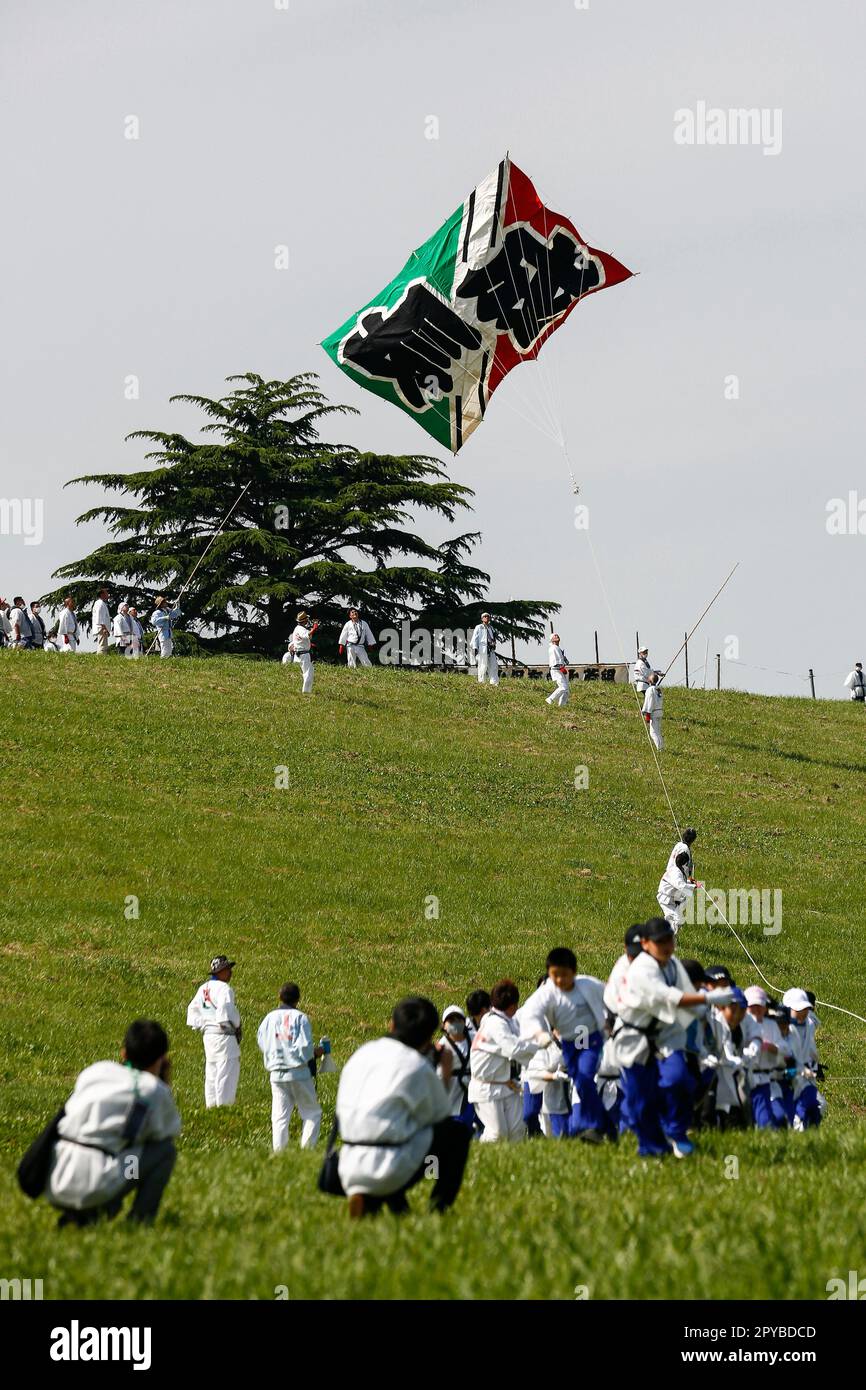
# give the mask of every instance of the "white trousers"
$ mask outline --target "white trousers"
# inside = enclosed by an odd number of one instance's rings
[[[648,726],[651,739],[657,749],[662,752],[664,743],[661,731],[661,721],[662,717],[660,713],[652,713]]]
[[[308,652],[294,654],[294,663],[300,665],[302,676],[302,693],[310,693],[312,689],[314,673],[312,659]]]
[[[206,1032],[203,1036],[205,1056],[205,1103],[207,1108],[234,1103],[239,1079],[240,1051],[236,1037],[232,1035]]]
[[[274,1152],[286,1149],[288,1142],[290,1121],[296,1106],[302,1122],[300,1148],[305,1149],[314,1147],[318,1139],[321,1125],[322,1109],[317,1097],[312,1077],[289,1081],[278,1081],[271,1077],[272,1099],[272,1139]]]
[[[63,641],[62,637],[58,639],[60,652],[67,654],[74,654],[77,649],[77,641],[75,637],[70,636],[67,643]]]
[[[570,686],[568,674],[553,669],[550,674],[555,683],[555,688],[547,698],[546,702],[552,705],[563,706],[568,702]]]
[[[166,658],[171,656],[173,652],[173,641],[171,635],[165,636],[160,632],[158,637],[159,643],[159,653],[161,658]]]
[[[362,644],[349,644],[346,649],[347,653],[347,663],[349,668],[354,668],[359,665],[370,667],[372,664],[366,649]]]
[[[658,897],[659,904],[665,919],[672,928],[676,936],[684,921],[685,909],[685,903],[672,905],[665,903]]]
[[[523,1121],[523,1096],[518,1093],[512,1093],[503,1099],[485,1102],[475,1102],[476,1113],[484,1128],[480,1142],[495,1142],[499,1141],[520,1142],[525,1138],[525,1129]]]
[[[477,653],[477,676],[479,683],[483,683],[486,679],[490,685],[497,686],[499,682],[499,670],[498,659],[495,651],[486,651],[482,650]]]

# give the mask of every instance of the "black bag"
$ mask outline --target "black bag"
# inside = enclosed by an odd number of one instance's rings
[[[35,1200],[42,1195],[47,1184],[54,1148],[58,1138],[58,1126],[65,1113],[65,1106],[60,1109],[49,1123],[33,1142],[19,1163],[17,1173],[19,1184],[25,1195]]]

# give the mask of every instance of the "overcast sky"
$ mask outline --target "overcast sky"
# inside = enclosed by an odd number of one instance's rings
[[[630,658],[637,628],[663,667],[735,561],[741,566],[692,646],[693,668],[737,638],[741,665],[723,661],[724,683],[804,695],[811,665],[821,695],[836,696],[853,659],[866,656],[861,603],[866,536],[827,534],[827,502],[866,489],[863,462],[864,9],[846,1],[588,0],[371,0],[249,0],[5,0],[2,11],[3,383],[0,498],[44,498],[44,541],[0,535],[0,594],[45,592],[53,569],[99,544],[100,527],[76,528],[73,518],[101,495],[61,485],[79,472],[135,469],[144,450],[123,437],[136,427],[195,429],[196,416],[167,400],[177,390],[219,395],[225,375],[250,369],[276,378],[314,367],[327,394],[361,410],[344,434],[364,449],[434,452],[476,494],[474,526],[484,533],[477,560],[492,576],[492,596],[554,598],[564,605],[558,625],[571,660],[590,659],[595,627],[606,660],[622,654],[574,507],[564,451],[536,422],[551,408],[565,434],[620,639]],[[346,379],[315,344],[392,278],[409,252],[437,228],[508,149],[551,206],[640,275],[581,304],[543,351],[542,365],[520,367],[496,393],[485,422],[454,461],[406,415]],[[777,154],[757,144],[676,144],[675,111],[708,107],[765,109]],[[289,270],[274,269],[274,246],[289,246]],[[124,399],[128,375],[140,378],[140,399]],[[138,140],[124,138],[130,115],[141,123]],[[725,399],[728,377],[738,377],[739,399]]]

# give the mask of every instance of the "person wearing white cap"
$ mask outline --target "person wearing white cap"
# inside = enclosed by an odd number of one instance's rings
[[[129,606],[127,614],[130,626],[130,642],[125,654],[129,657],[136,659],[141,656],[142,650],[143,629],[138,617],[136,606]]]
[[[490,685],[497,686],[499,682],[499,665],[495,648],[497,636],[491,624],[491,615],[485,612],[481,616],[481,620],[474,630],[470,642],[470,650],[474,653],[477,667],[477,677],[480,684],[486,679]]]
[[[761,986],[750,986],[744,992],[748,1008],[742,1024],[744,1043],[742,1053],[749,1070],[750,1095],[753,1122],[756,1128],[782,1129],[787,1126],[787,1119],[777,1078],[784,1072],[785,1043],[777,1023],[767,1016],[769,997]]]
[[[822,1098],[815,1083],[820,1074],[818,1057],[815,1038],[816,1024],[810,997],[803,988],[790,988],[783,994],[782,1003],[791,1013],[791,1025],[788,1042],[793,1052],[797,1073],[793,1081],[794,1107],[793,1129],[800,1130],[817,1126],[822,1118]]]
[[[662,751],[664,746],[661,728],[663,695],[661,687],[659,673],[652,671],[648,678],[648,683],[645,690],[642,711],[652,741],[658,751]]]
[[[652,670],[648,661],[648,648],[643,647],[639,649],[637,658],[633,666],[632,675],[632,682],[636,691],[642,695],[646,690]]]
[[[551,1039],[549,1031],[539,1030],[534,1038],[519,1037],[519,1026],[514,1017],[519,999],[518,988],[511,980],[502,980],[490,991],[491,1007],[481,1020],[471,1046],[470,1061],[471,1078],[468,1095],[484,1128],[480,1142],[521,1142],[525,1137],[522,1090],[512,1070],[527,1062],[543,1046],[549,1046]]]
[[[171,657],[173,653],[173,626],[182,613],[179,606],[171,607],[168,600],[160,594],[155,601],[155,607],[150,620],[157,633],[161,658]]]
[[[267,1014],[260,1024],[257,1033],[257,1043],[262,1052],[265,1070],[269,1073],[272,1095],[272,1143],[274,1152],[282,1151],[288,1146],[289,1126],[293,1111],[297,1107],[302,1123],[300,1145],[301,1149],[314,1148],[319,1136],[322,1112],[314,1084],[311,1063],[324,1054],[322,1048],[315,1046],[309,1018],[297,1008],[300,998],[300,988],[290,982],[283,985],[279,993],[280,1007]]]
[[[657,900],[666,919],[676,935],[684,920],[686,908],[696,889],[696,884],[687,876],[691,857],[688,849],[684,849],[677,856],[672,867],[668,867],[660,881],[657,892]]]
[[[470,1044],[465,1013],[457,1004],[451,1004],[442,1011],[442,1022],[443,1038],[437,1045],[440,1062],[440,1073],[446,1086],[451,1104],[451,1114],[472,1129],[475,1123],[475,1110],[468,1098],[470,1074]],[[444,1056],[450,1056],[450,1069],[447,1080],[442,1073],[441,1062]]]
[[[312,638],[319,626],[318,621],[310,625],[309,615],[304,609],[297,613],[297,624],[291,636],[288,650],[282,659],[283,664],[292,661],[300,666],[302,677],[302,694],[311,693],[313,687],[314,671],[311,649],[312,645]]]
[[[99,590],[98,596],[93,605],[91,616],[92,633],[96,644],[96,650],[98,654],[106,654],[108,650],[108,643],[111,625],[111,618],[108,604],[109,590],[104,587]]]
[[[132,639],[132,632],[130,620],[128,614],[128,602],[124,600],[119,603],[112,625],[112,633],[117,651],[122,655],[127,655]]]
[[[849,689],[851,700],[859,702],[866,700],[866,678],[863,671],[862,663],[858,661],[843,683],[844,687]]]
[[[234,991],[229,983],[236,963],[222,954],[211,959],[209,980],[202,984],[188,1006],[186,1025],[202,1033],[205,1053],[205,1103],[208,1108],[234,1103],[238,1086],[242,1027]]]
[[[368,667],[372,665],[366,648],[375,646],[375,639],[367,621],[360,618],[359,610],[353,607],[349,609],[348,621],[344,625],[339,637],[339,650],[341,655],[345,647],[348,667],[354,669],[360,664]]]
[[[548,658],[550,677],[554,682],[554,689],[546,699],[546,703],[560,707],[564,706],[568,702],[570,687],[568,669],[568,660],[561,645],[559,633],[552,633],[550,640]]]

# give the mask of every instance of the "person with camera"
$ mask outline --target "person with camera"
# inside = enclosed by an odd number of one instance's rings
[[[458,1196],[472,1136],[471,1128],[452,1115],[448,1088],[451,1072],[449,1055],[438,1051],[434,1039],[439,1023],[439,1013],[429,999],[413,996],[401,1000],[393,1010],[387,1035],[362,1045],[344,1065],[338,1089],[335,1122],[318,1185],[322,1193],[348,1197],[349,1217],[357,1218],[379,1211],[384,1203],[397,1215],[408,1211],[407,1191],[425,1177],[433,1179],[429,1207],[438,1213],[451,1206]]]
[[[127,1193],[136,1191],[128,1220],[148,1223],[154,1221],[176,1160],[175,1138],[181,1131],[181,1120],[169,1085],[170,1069],[167,1034],[158,1022],[138,1019],[128,1027],[118,1061],[98,1061],[80,1073],[57,1126],[57,1135],[46,1187],[47,1201],[61,1210],[60,1225],[86,1226],[104,1217],[113,1218],[119,1213]]]

